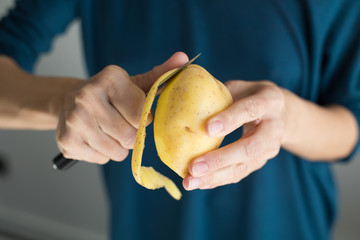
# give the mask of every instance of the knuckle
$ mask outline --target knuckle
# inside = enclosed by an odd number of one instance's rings
[[[266,87],[271,86],[276,86],[275,83],[271,82],[273,81],[267,80],[261,80],[263,81],[259,81],[259,82],[261,85]]]
[[[259,103],[256,101],[252,99],[249,99],[244,102],[244,107],[245,111],[249,117],[254,118],[256,118],[259,114]]]
[[[67,151],[66,149],[69,147],[71,147],[73,139],[73,135],[71,130],[68,129],[70,128],[66,128],[60,132],[56,135],[56,139],[57,143],[59,146],[61,150]]]
[[[65,138],[65,134],[67,134],[67,131],[66,126],[61,126],[56,129],[56,137],[55,135],[56,141],[61,148],[62,146]]]
[[[213,164],[212,168],[214,169],[218,169],[222,168],[222,167],[224,163],[223,159],[224,161],[224,159],[222,154],[220,153],[215,153],[214,156]]]
[[[158,64],[157,66],[154,66],[150,72],[156,74],[157,75],[161,72],[161,68]]]
[[[238,81],[234,80],[229,80],[228,82],[227,80],[224,84],[226,87],[230,89],[233,88],[237,87],[238,83]]]
[[[270,91],[271,89],[273,99],[277,102],[284,102],[284,95],[280,88],[276,86],[272,86],[271,88],[270,86]]]
[[[252,164],[252,171],[254,172],[261,169],[264,165],[265,165],[266,161],[258,159]]]
[[[116,74],[116,75],[120,75],[124,76],[129,77],[128,73],[122,68],[118,66],[114,65],[109,65],[104,68],[103,72],[111,75]]]
[[[92,84],[89,84],[83,88],[78,90],[75,95],[75,103],[77,106],[81,103],[85,105],[91,105],[94,100],[92,94],[91,94],[93,91],[92,87],[94,84],[95,83],[90,83]]]
[[[98,150],[101,154],[109,156],[110,154],[111,156],[118,151],[119,146],[120,145],[113,142],[115,141],[111,139],[107,139],[105,140],[99,141],[98,144],[99,147],[97,148],[100,150]]]
[[[255,157],[261,154],[262,151],[263,153],[263,148],[262,144],[258,141],[255,140],[251,140],[246,143],[244,147],[244,153],[246,157],[250,159]]]
[[[108,66],[104,67],[103,72],[113,72],[120,71],[123,69],[119,67],[119,66],[111,64],[112,65],[106,65]]]
[[[75,94],[75,102],[78,101],[82,101],[80,100],[86,99],[87,95],[87,92],[85,90],[86,87],[79,89]]]
[[[114,75],[108,76],[107,81],[107,90],[113,93],[113,95],[120,94],[118,93],[123,92],[130,88],[133,83],[132,82],[130,79],[130,78],[127,73],[124,70],[120,72],[115,76]]]
[[[112,86],[113,87],[117,88],[123,81],[119,81],[125,79],[130,79],[129,75],[128,74],[125,70],[118,66],[114,65],[107,65],[101,72],[94,80],[93,83],[95,86],[99,85],[103,86],[107,86],[110,90]]]
[[[112,140],[104,140],[101,144],[101,148],[100,153],[105,156],[107,156],[116,161],[121,161],[125,159],[126,158],[128,154],[128,150],[124,148],[118,143]]]
[[[232,179],[231,183],[237,183],[241,180],[243,175],[244,175],[244,173],[247,169],[247,165],[242,163],[235,165],[232,166]]]
[[[123,161],[128,155],[128,150],[126,149],[120,149],[122,150],[117,150],[113,155],[113,160],[118,161]]]
[[[89,115],[89,111],[87,111],[83,105],[77,104],[76,105],[73,110],[68,113],[65,120],[66,129],[71,130],[79,131],[80,129],[84,129],[84,127],[88,125],[90,120]]]
[[[87,84],[86,85],[83,89],[87,92],[87,96],[88,95],[91,93],[98,92],[96,91],[101,91],[108,81],[111,80],[111,76],[110,74],[106,74],[106,72],[99,75],[99,76],[95,78]]]
[[[275,142],[274,143],[270,145],[267,151],[267,153],[268,159],[272,158],[278,155],[281,149],[281,147],[279,143]]]
[[[277,85],[273,84],[268,86],[263,90],[266,92],[266,95],[269,102],[271,102],[271,106],[275,107],[276,108],[282,108],[282,107],[284,104],[284,94],[283,92]]]
[[[257,158],[252,165],[252,171],[255,171],[261,169],[266,163],[270,158]]]
[[[71,112],[70,112],[66,118],[65,123],[67,127],[73,126],[77,124],[78,120],[78,116],[76,112],[77,111],[73,111]]]
[[[88,102],[75,102],[74,107],[66,113],[65,120],[65,125],[68,129],[72,129],[76,131],[80,131],[78,130],[83,129],[89,125],[93,118],[92,117],[97,113],[94,111],[99,111],[99,108],[96,108],[96,104]]]
[[[243,118],[242,118],[241,114],[237,115],[233,114],[220,114],[222,115],[217,115],[221,118],[221,122],[222,120],[224,126],[228,126],[232,128],[236,128],[240,125],[239,124],[243,122]]]
[[[110,99],[114,96],[115,96],[120,93],[122,89],[127,89],[127,86],[124,86],[124,81],[119,81],[116,79],[112,77],[110,77],[102,81],[106,82],[106,90],[109,94]]]
[[[95,156],[91,162],[101,165],[102,165],[106,164],[109,160],[108,158],[100,156],[96,156],[96,158]]]
[[[71,159],[72,157],[72,155],[65,149],[62,150],[62,155],[66,158]]]
[[[135,112],[132,117],[131,121],[137,129],[140,125],[141,114],[142,109],[137,109],[139,110],[135,110]],[[150,114],[149,115],[150,117]]]
[[[125,148],[129,149],[132,149],[135,141],[136,135],[135,131],[129,131],[124,137],[124,141],[123,139],[122,144]]]
[[[123,126],[116,126],[116,124],[111,123],[113,124],[108,126],[112,126],[111,130],[112,129],[114,129],[114,133],[115,133],[114,137],[121,145],[122,146],[127,149],[132,149],[133,145],[134,144],[137,132],[133,127]]]
[[[146,97],[146,95],[144,91],[138,91],[137,94],[136,98],[138,107],[136,107],[137,118],[138,117],[140,118],[142,111],[142,109],[145,103]]]
[[[134,101],[134,107],[131,109],[129,109],[129,113],[130,113],[128,117],[129,117],[129,121],[134,127],[138,128],[140,124],[140,121],[143,108],[143,103],[144,105],[145,100],[142,99],[142,96],[139,97],[141,97],[138,101]],[[151,118],[152,116],[151,110],[147,118]],[[145,99],[145,96],[144,97]]]
[[[271,85],[273,86],[269,86],[268,89],[272,92],[274,97],[278,99],[282,99],[283,97],[283,93],[280,88],[276,85]]]
[[[109,160],[109,158],[101,154],[94,149],[88,146],[86,147],[84,147],[80,150],[79,148],[79,154],[82,154],[79,156],[79,160],[87,161],[88,162],[98,164],[102,164],[100,165],[107,163]]]
[[[106,129],[112,133],[115,139],[119,139],[117,137],[122,135],[122,129],[123,131],[122,123],[118,121],[115,120],[117,120],[115,117],[115,119],[110,116],[103,114],[103,116],[97,116],[97,118],[96,120],[98,125],[102,132],[106,132]]]
[[[65,132],[61,134],[56,137],[56,140],[59,146],[63,147],[62,148],[66,147],[69,139],[68,135],[70,135],[66,132]],[[66,151],[65,149],[64,151]]]
[[[276,146],[272,148],[270,152],[270,158],[273,158],[279,154],[281,148],[279,147],[281,146]]]

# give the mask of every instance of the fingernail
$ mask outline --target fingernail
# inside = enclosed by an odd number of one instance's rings
[[[209,123],[211,124],[208,125],[208,132],[210,136],[213,136],[219,133],[223,130],[223,125],[221,121],[217,120],[214,121]]]
[[[197,188],[199,187],[201,182],[200,178],[190,178],[189,181],[188,190],[192,190]]]
[[[203,161],[198,161],[200,162],[196,162],[192,167],[191,170],[191,174],[194,176],[198,176],[202,175],[206,173],[208,169],[208,165]]]

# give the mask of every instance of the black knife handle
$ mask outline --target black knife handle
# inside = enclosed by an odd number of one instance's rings
[[[56,171],[57,170],[63,171],[68,169],[78,162],[77,160],[69,159],[64,157],[62,153],[59,153],[53,160],[53,167]]]

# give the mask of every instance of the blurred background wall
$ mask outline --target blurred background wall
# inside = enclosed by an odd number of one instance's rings
[[[107,211],[106,199],[99,167],[89,164],[79,163],[67,172],[58,172],[52,169],[52,159],[58,152],[55,139],[54,131],[7,131],[1,130],[0,136],[0,240],[32,239],[37,240],[105,240],[107,232]],[[53,46],[52,51],[41,58],[36,68],[36,73],[41,75],[64,76],[72,76],[86,79],[79,27],[79,22],[74,22],[69,27],[66,33],[55,40]],[[14,4],[15,0],[0,0],[0,18],[5,15],[10,6]]]
[[[94,165],[80,163],[69,171],[63,173],[52,170],[51,160],[58,152],[53,131],[12,131],[0,130],[0,240],[32,239],[41,240],[92,240],[106,240],[108,223],[107,219],[108,213],[106,196],[104,191],[100,169]],[[360,159],[354,159],[351,163],[334,165],[334,172],[337,179],[340,194],[339,201],[340,211],[334,234],[334,240],[360,240],[360,175]],[[41,75],[68,76],[87,78],[83,60],[79,22],[74,22],[69,27],[66,33],[55,40],[51,52],[41,58],[36,68],[36,73]],[[9,8],[14,4],[14,0],[0,0],[0,17],[4,16]]]

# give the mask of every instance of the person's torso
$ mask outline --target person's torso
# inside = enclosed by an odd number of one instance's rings
[[[331,7],[323,1],[312,4],[301,1],[261,0],[252,1],[188,0],[165,1],[131,0],[84,1],[81,12],[86,57],[90,75],[95,74],[108,64],[120,65],[132,75],[147,71],[164,61],[176,51],[183,51],[191,57],[203,53],[196,63],[204,67],[215,77],[221,81],[240,79],[245,80],[269,80],[294,92],[304,98],[314,101],[318,100],[321,90],[321,45],[326,38],[330,20],[318,21],[315,10],[323,11]],[[178,202],[174,200],[163,190],[150,191],[136,184],[131,174],[130,157],[121,163],[110,162],[104,168],[112,209],[112,235],[114,239],[287,239],[328,239],[329,229],[333,221],[335,205],[335,192],[329,167],[324,163],[311,163],[282,150],[276,158],[269,160],[265,166],[238,183],[210,190],[187,192],[183,190],[183,199]],[[176,180],[177,185],[181,187],[181,179],[160,162],[156,152],[150,124],[148,129],[144,158],[144,165],[151,165],[164,174]],[[223,145],[241,138],[241,129],[226,137]]]

